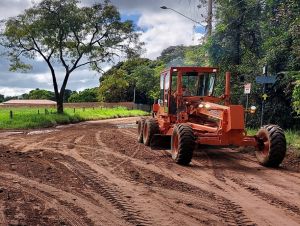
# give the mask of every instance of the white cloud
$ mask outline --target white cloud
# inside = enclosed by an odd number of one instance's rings
[[[27,93],[31,90],[33,89],[20,88],[18,87],[4,87],[0,86],[0,92],[1,94],[5,94],[5,96],[18,96],[22,94]]]
[[[24,10],[32,5],[30,0],[1,0],[0,3],[0,19],[6,19],[9,17],[16,16],[19,14]]]
[[[144,13],[138,21],[138,26],[147,30],[141,34],[141,41],[145,42],[145,47],[146,51],[145,56],[151,58],[149,59],[154,59],[159,56],[162,50],[170,46],[179,45],[190,45],[199,44],[199,39],[204,35],[202,34],[194,32],[194,23],[186,19],[179,15],[173,15],[169,13],[155,13]]]
[[[37,74],[33,75],[34,79],[36,82],[48,85],[52,85],[51,78],[50,76],[52,76],[48,73],[43,73],[45,74]]]

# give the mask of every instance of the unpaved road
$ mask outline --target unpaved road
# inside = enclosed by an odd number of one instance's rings
[[[293,159],[293,167],[288,167],[288,161],[281,169],[270,169],[259,166],[251,151],[243,149],[206,149],[199,147],[195,154],[191,165],[187,167],[176,165],[166,150],[157,149],[153,150],[138,143],[135,125],[136,117],[95,122],[88,122],[42,131],[24,131],[20,134],[4,132],[0,133],[1,142],[0,149],[0,225],[150,225],[290,225],[300,225],[300,172]]]

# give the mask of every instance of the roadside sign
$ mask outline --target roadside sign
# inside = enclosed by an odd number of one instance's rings
[[[265,101],[268,97],[268,95],[266,93],[262,95],[262,97],[264,100]]]
[[[250,94],[251,90],[251,83],[246,83],[244,86],[244,94]]]
[[[260,84],[269,84],[267,83],[271,84],[276,82],[276,76],[257,76],[256,78],[256,82]]]

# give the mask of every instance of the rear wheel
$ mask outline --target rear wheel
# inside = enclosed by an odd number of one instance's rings
[[[158,122],[154,119],[146,119],[143,126],[143,143],[147,146],[149,146],[152,138],[153,138],[154,134],[158,134],[159,132],[159,127]]]
[[[138,122],[138,141],[139,143],[143,143],[143,128],[145,121],[145,119],[140,119]]]
[[[286,153],[286,141],[285,136],[283,131],[279,126],[275,125],[266,125],[261,128],[256,135],[258,139],[258,145],[255,152],[258,160],[261,165],[269,167],[277,167],[280,165],[284,158]]]
[[[193,155],[193,151],[195,147],[195,139],[194,134],[192,129],[189,125],[185,124],[180,124],[175,126],[173,132],[171,140],[171,145],[172,157],[175,161],[177,163],[183,165],[187,165],[189,164],[191,160]]]

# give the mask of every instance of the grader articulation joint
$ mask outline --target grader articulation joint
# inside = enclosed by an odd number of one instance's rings
[[[225,93],[220,97],[213,96],[214,86],[218,69],[211,67],[173,67],[162,72],[160,78],[160,98],[158,102],[153,105],[153,118],[138,120],[138,141],[149,146],[158,136],[171,137],[171,149],[172,157],[177,164],[188,165],[191,161],[196,144],[212,145],[217,146],[253,146],[259,163],[265,166],[276,167],[283,161],[286,151],[286,142],[283,130],[278,125],[267,125],[262,127],[255,136],[247,136],[244,121],[244,115],[245,111],[242,105],[232,105],[230,102],[230,73],[226,72]]]

